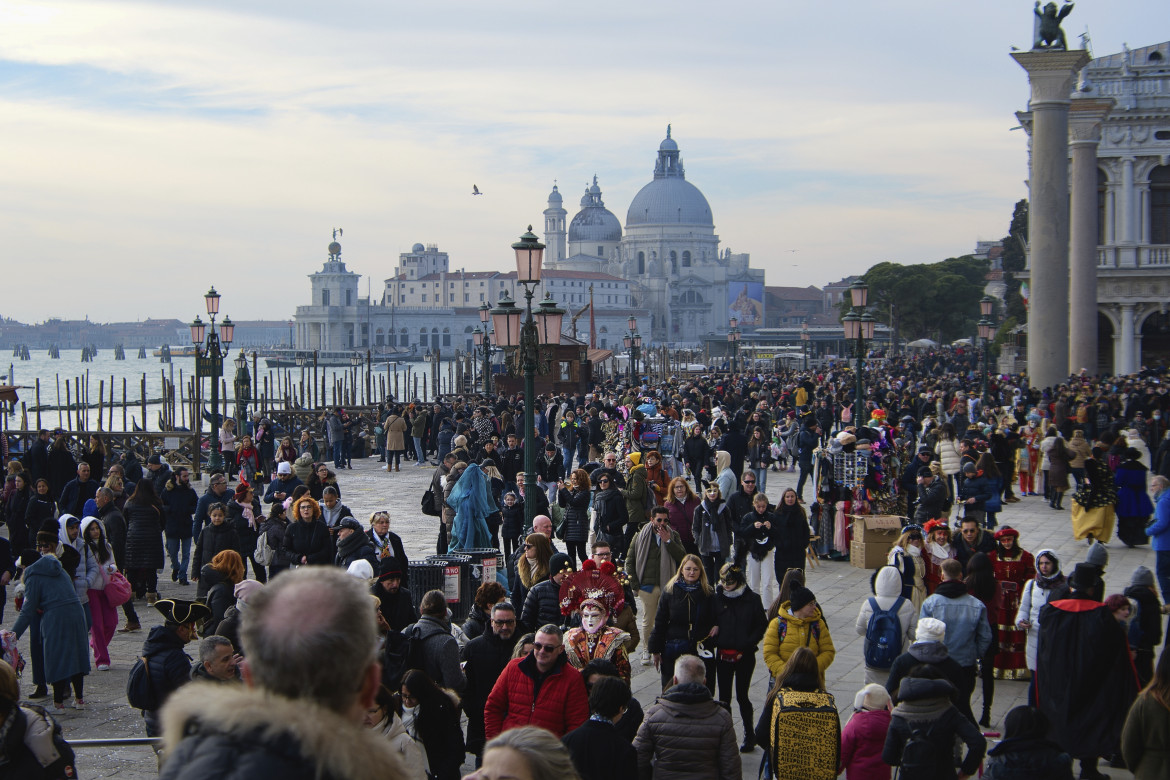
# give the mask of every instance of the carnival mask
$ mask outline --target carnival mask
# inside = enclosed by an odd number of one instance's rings
[[[603,611],[595,605],[590,604],[582,607],[581,612],[581,624],[583,629],[590,634],[597,634],[605,625],[606,621],[606,617]]]

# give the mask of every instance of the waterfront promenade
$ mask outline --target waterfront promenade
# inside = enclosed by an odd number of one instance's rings
[[[354,470],[339,473],[344,502],[366,526],[374,509],[390,509],[393,530],[401,536],[409,556],[420,558],[434,551],[437,520],[419,513],[419,503],[433,470],[404,464],[400,473],[387,474],[379,469],[376,457],[354,462]],[[838,654],[827,674],[828,689],[835,695],[843,724],[849,717],[855,692],[863,685],[862,642],[853,627],[861,603],[869,594],[869,572],[844,563],[823,562],[808,573],[808,584],[824,610]],[[143,737],[141,716],[127,705],[124,691],[126,676],[150,626],[162,623],[160,614],[140,601],[137,607],[145,628],[138,633],[116,634],[111,646],[112,668],[106,672],[92,672],[86,680],[86,710],[67,709],[59,718],[67,738]],[[1068,510],[1053,511],[1041,497],[1028,497],[1005,508],[998,521],[1020,529],[1022,547],[1033,552],[1046,547],[1058,551],[1066,574],[1085,556],[1086,544],[1072,541]],[[148,747],[78,749],[79,777],[145,780],[156,776],[156,760]],[[1109,546],[1110,562],[1106,575],[1107,593],[1119,593],[1127,586],[1132,569],[1141,563],[1153,569],[1153,553],[1146,548],[1128,549],[1114,540]],[[996,681],[992,729],[1000,732],[1005,712],[1026,701],[1026,682]],[[653,667],[641,667],[634,658],[633,690],[645,709],[659,692],[659,678]],[[787,486],[795,486],[795,472],[769,472],[768,495],[775,500]],[[757,716],[767,689],[767,670],[760,657],[752,690]],[[164,576],[159,579],[161,596],[193,598],[195,586],[179,587]],[[743,779],[756,778],[762,751],[743,756]],[[1113,777],[1132,777],[1128,771],[1110,770],[1104,761],[1100,770]],[[3,626],[9,629],[17,616],[9,603]],[[25,695],[32,689],[30,669],[20,684]],[[977,713],[981,709],[981,688],[977,685],[972,705]],[[743,737],[737,708],[732,706],[737,738]],[[206,479],[195,487],[201,494],[206,488]],[[20,643],[27,656],[28,634]],[[187,652],[194,655],[196,644],[190,644]]]

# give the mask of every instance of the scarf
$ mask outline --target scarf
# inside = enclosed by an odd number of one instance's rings
[[[721,593],[727,598],[732,598],[732,599],[741,597],[746,591],[746,586],[741,586],[734,590],[729,590],[725,588]]]
[[[372,528],[370,534],[375,547],[378,553],[379,558],[386,557],[390,548],[390,541],[388,537],[384,538],[380,537]]]
[[[935,721],[952,706],[950,699],[943,697],[899,702],[892,711],[892,715],[898,716],[911,723]]]
[[[681,578],[675,581],[674,587],[677,588],[687,593],[694,593],[700,588],[700,582],[689,583]]]
[[[238,501],[236,502],[242,509],[242,515],[248,522],[250,528],[256,529],[256,524],[252,506],[250,503],[242,503]]]

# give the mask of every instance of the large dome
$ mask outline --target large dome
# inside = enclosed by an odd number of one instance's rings
[[[671,137],[671,129],[668,125],[666,138],[660,144],[654,171],[654,179],[640,190],[632,201],[627,214],[626,226],[661,224],[679,224],[714,228],[710,205],[698,188],[685,180],[685,173],[677,144]]]
[[[713,219],[709,203],[699,189],[683,178],[665,178],[654,180],[643,187],[632,200],[627,216],[627,226],[650,224],[684,224],[714,227]]]
[[[581,202],[582,209],[571,220],[568,230],[568,240],[570,244],[580,242],[619,242],[622,237],[622,227],[617,217],[605,207],[601,197],[601,191],[595,175],[592,187],[587,187]]]

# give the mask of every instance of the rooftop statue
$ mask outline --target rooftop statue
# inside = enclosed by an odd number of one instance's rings
[[[1065,34],[1060,25],[1061,21],[1071,12],[1074,6],[1073,2],[1067,2],[1058,10],[1055,2],[1050,2],[1041,9],[1040,0],[1035,0],[1034,13],[1036,19],[1033,50],[1067,50]]]

